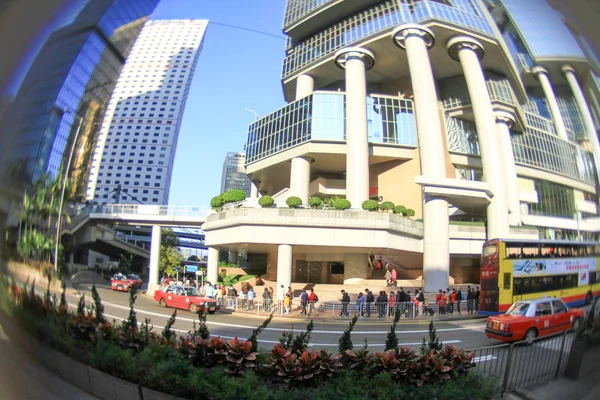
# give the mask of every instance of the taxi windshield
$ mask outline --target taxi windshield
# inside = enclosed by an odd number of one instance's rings
[[[127,277],[128,279],[137,280],[141,280],[140,276],[138,275],[128,275]]]
[[[191,287],[189,288],[185,288],[186,297],[187,296],[201,296],[200,292],[195,288]]]
[[[513,304],[507,312],[507,314],[514,315],[518,315],[525,316],[530,305],[530,303],[524,302],[522,303],[517,303]]]

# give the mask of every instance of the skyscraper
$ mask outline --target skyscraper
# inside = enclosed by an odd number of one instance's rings
[[[72,149],[77,149],[68,175],[79,177],[87,177],[90,165],[90,155],[95,142],[105,108],[123,63],[144,23],[160,0],[80,0],[73,3],[53,25],[53,31],[39,51],[21,85],[10,108],[10,113],[3,123],[0,144],[5,179],[17,182],[34,182],[46,173],[55,179],[64,168]],[[72,194],[81,192],[85,187],[85,179],[75,179],[76,184],[83,183],[83,188],[73,185]]]
[[[164,205],[168,203],[170,184],[178,136],[188,94],[208,21],[204,20],[153,20],[146,23],[133,47],[119,78],[103,120],[99,140],[93,155],[92,169],[88,181],[87,198],[99,204],[116,203],[140,203]]]
[[[250,195],[251,187],[251,183],[245,171],[245,153],[233,152],[228,152],[223,165],[221,188],[221,193],[225,192],[232,189],[237,189],[245,191],[248,197]]]
[[[287,0],[283,30],[288,36],[281,80],[287,105],[255,121],[250,127],[246,147],[246,171],[261,193],[273,196],[278,208],[248,209],[241,213],[228,212],[209,216],[204,228],[209,249],[208,279],[216,279],[217,265],[210,255],[243,248],[250,256],[267,255],[267,274],[277,278],[277,287],[287,287],[291,281],[321,283],[374,278],[376,273],[369,266],[369,256],[375,253],[390,257],[408,280],[421,277],[427,293],[448,287],[449,281],[478,282],[482,244],[486,238],[600,240],[599,180],[600,68],[593,44],[575,24],[565,22],[558,0]],[[305,205],[310,197],[346,197],[353,211],[280,210],[288,196],[298,196]],[[415,221],[385,213],[370,213],[361,209],[370,197],[414,210]]]

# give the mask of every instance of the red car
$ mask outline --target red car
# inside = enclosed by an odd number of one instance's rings
[[[132,283],[132,286],[134,286],[139,289],[142,286],[143,282],[140,276],[138,275],[133,274],[129,274],[128,276],[127,274],[126,280],[131,283]]]
[[[154,294],[154,298],[161,306],[179,308],[188,310],[193,313],[196,313],[202,310],[210,314],[214,314],[220,307],[215,299],[202,296],[196,288],[191,286],[180,286],[170,285],[161,290],[157,290]]]
[[[526,300],[515,302],[506,313],[501,315],[488,317],[485,332],[488,337],[506,342],[526,340],[530,344],[537,336],[545,336],[559,333],[572,328],[577,329],[584,319],[584,311],[580,309],[569,309],[561,299],[551,298],[542,298],[544,299]]]
[[[112,277],[111,282],[111,289],[115,291],[122,291],[127,292],[134,285],[132,281],[128,280],[126,276],[124,275],[116,275]]]

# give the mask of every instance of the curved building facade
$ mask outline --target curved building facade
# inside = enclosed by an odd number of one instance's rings
[[[486,238],[599,239],[598,197],[600,154],[599,67],[584,38],[566,21],[554,2],[505,0],[288,0],[283,28],[288,37],[281,78],[287,105],[250,125],[246,149],[246,169],[259,193],[274,196],[278,209],[242,208],[210,216],[205,227],[213,258],[209,260],[209,274],[215,274],[218,249],[243,254],[250,266],[254,262],[266,263],[269,276],[286,286],[293,282],[341,283],[351,279],[376,277],[368,262],[371,255],[384,255],[408,280],[422,277],[427,293],[447,286],[449,282],[477,282],[481,245]],[[306,205],[309,197],[345,197],[352,203],[351,211],[285,209],[285,198],[298,195]],[[416,210],[412,219],[360,210],[363,202],[374,197]]]

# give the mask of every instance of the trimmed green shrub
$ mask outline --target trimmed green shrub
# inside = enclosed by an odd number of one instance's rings
[[[415,215],[415,211],[412,209],[407,209],[404,214],[404,216],[408,217],[409,218],[413,217]]]
[[[377,211],[377,210],[379,206],[377,201],[375,200],[367,200],[362,203],[362,209],[368,211]]]
[[[322,205],[323,202],[322,201],[319,197],[310,197],[308,201],[309,205],[313,208],[316,208]]]
[[[351,204],[349,200],[345,199],[337,199],[334,203],[334,207],[339,210],[345,210],[350,208],[351,206]]]
[[[406,211],[406,207],[405,207],[402,205],[396,205],[393,210],[394,214],[399,214],[403,215]]]
[[[266,208],[272,207],[274,203],[274,199],[270,196],[261,196],[263,197],[259,198],[258,203],[261,207]]]
[[[221,194],[217,196],[213,197],[210,202],[210,207],[216,210],[220,210],[225,203]]]
[[[388,211],[393,210],[395,207],[394,203],[390,201],[386,201],[382,203],[380,208],[382,209],[380,210]]]
[[[302,201],[299,197],[295,196],[291,196],[286,200],[286,204],[287,204],[289,208],[298,208],[302,205]]]
[[[238,189],[233,189],[226,192],[221,195],[225,203],[231,203],[243,201],[246,199],[246,192],[242,190]]]

